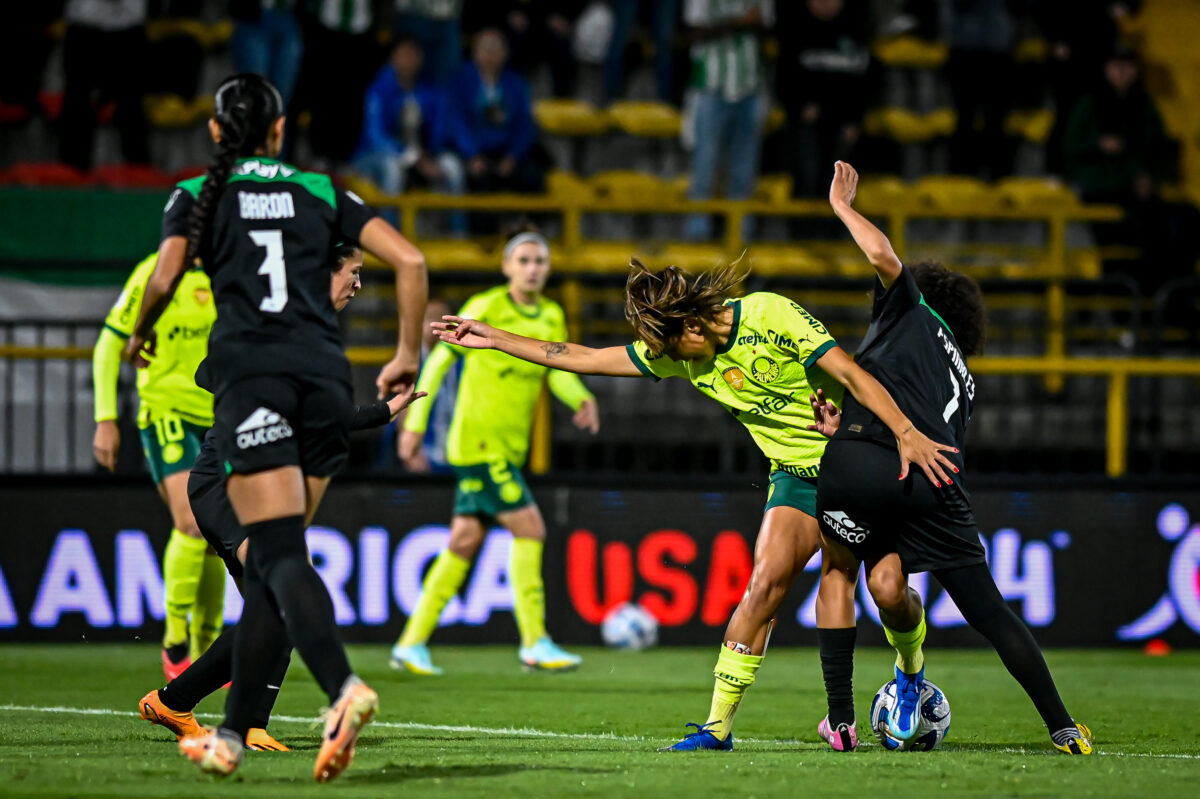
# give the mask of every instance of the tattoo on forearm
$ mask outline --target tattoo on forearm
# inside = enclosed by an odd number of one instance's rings
[[[569,346],[565,343],[546,343],[543,347],[543,351],[545,352],[547,359],[551,360],[569,353]]]

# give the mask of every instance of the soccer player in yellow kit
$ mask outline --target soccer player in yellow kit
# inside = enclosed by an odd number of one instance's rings
[[[489,321],[450,316],[432,326],[442,341],[474,349],[495,349],[533,363],[573,372],[627,377],[684,378],[739,419],[771,462],[770,489],[755,549],[755,564],[746,593],[729,621],[714,671],[715,683],[709,719],[668,749],[676,751],[733,749],[732,722],[744,692],[753,683],[764,658],[775,614],[792,582],[819,548],[819,530],[815,515],[817,479],[825,441],[816,430],[816,418],[808,397],[819,388],[828,396],[844,388],[875,413],[897,438],[901,479],[912,462],[932,480],[943,479],[940,466],[949,464],[939,450],[953,449],[933,442],[915,429],[880,383],[853,362],[821,323],[795,302],[774,293],[758,292],[736,299],[743,275],[736,266],[694,276],[673,266],[655,274],[635,260],[626,287],[626,315],[639,339],[626,347],[590,348],[572,343],[539,340],[492,326]]]
[[[137,371],[139,401],[138,420],[144,454],[152,477],[171,513],[173,526],[164,557],[165,627],[163,642],[163,669],[168,680],[174,679],[217,638],[223,626],[225,571],[223,562],[206,544],[191,512],[186,489],[190,471],[205,434],[213,422],[213,395],[195,384],[195,371],[207,353],[208,334],[217,316],[208,276],[200,269],[190,269],[184,276],[179,290],[156,326],[158,351],[149,368]],[[145,288],[158,260],[155,253],[137,265],[107,317],[92,354],[96,431],[94,439],[94,456],[103,467],[114,470],[120,442],[117,407],[117,383],[122,350],[138,318]]]
[[[426,645],[446,604],[458,591],[493,519],[513,534],[508,576],[514,595],[514,611],[520,636],[519,658],[526,668],[552,670],[575,668],[582,659],[559,648],[546,633],[544,590],[541,569],[545,523],[520,471],[527,457],[535,408],[545,382],[558,399],[575,411],[575,426],[597,432],[599,427],[596,400],[576,375],[521,361],[498,352],[465,351],[439,343],[424,364],[417,387],[431,398],[408,409],[400,444],[401,457],[407,462],[418,461],[429,413],[446,372],[461,357],[463,364],[446,453],[458,479],[449,543],[428,572],[418,602],[391,654],[391,666],[419,674],[439,674]],[[509,283],[472,296],[460,310],[460,316],[486,321],[537,338],[560,342],[567,337],[562,307],[541,294],[550,270],[550,246],[538,232],[526,231],[513,236],[505,246],[502,268]]]

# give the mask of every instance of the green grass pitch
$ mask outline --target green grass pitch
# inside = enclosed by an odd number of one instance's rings
[[[860,651],[855,665],[860,734],[870,743],[851,755],[831,752],[819,742],[814,730],[825,709],[817,654],[811,649],[773,649],[738,715],[734,753],[659,754],[655,750],[679,737],[685,721],[703,721],[708,708],[715,649],[662,649],[636,654],[584,648],[585,666],[571,674],[527,674],[518,669],[514,647],[435,647],[435,657],[448,673],[441,678],[417,678],[389,671],[385,646],[352,647],[352,663],[381,694],[381,714],[360,740],[356,762],[336,783],[320,787],[311,781],[311,770],[319,733],[312,723],[323,700],[304,668],[296,663],[281,697],[272,731],[295,749],[290,753],[250,753],[236,776],[224,782],[201,775],[179,755],[171,735],[134,717],[137,698],[160,683],[156,650],[147,645],[0,646],[0,795],[28,797],[299,797],[352,795],[360,797],[730,797],[1195,796],[1200,779],[1200,652],[1153,659],[1131,651],[1053,651],[1047,656],[1070,709],[1095,730],[1099,756],[1075,758],[1055,754],[1031,705],[990,651],[930,651],[928,674],[950,698],[954,720],[944,749],[929,754],[882,751],[863,727],[873,693],[890,675],[892,655],[881,649]],[[222,691],[199,708],[211,723],[225,698]]]

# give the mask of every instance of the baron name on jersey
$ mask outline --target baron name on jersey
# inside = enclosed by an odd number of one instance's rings
[[[292,193],[284,191],[267,193],[238,192],[238,196],[241,218],[253,220],[290,218],[294,218],[296,214]]]

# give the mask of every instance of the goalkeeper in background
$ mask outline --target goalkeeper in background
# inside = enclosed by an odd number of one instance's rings
[[[174,299],[155,327],[158,343],[151,365],[136,374],[139,399],[138,422],[142,446],[152,478],[171,513],[173,528],[164,554],[165,616],[162,663],[168,681],[175,678],[216,639],[223,628],[225,565],[203,539],[190,508],[187,492],[189,473],[207,429],[213,425],[213,395],[195,384],[195,371],[207,353],[209,332],[217,316],[208,276],[199,268],[188,270]],[[138,318],[146,285],[156,265],[157,253],[138,263],[107,317],[93,352],[93,374],[96,430],[93,445],[96,461],[113,472],[120,444],[117,407],[117,389],[121,352]]]
[[[427,575],[418,601],[391,655],[391,666],[419,674],[439,674],[426,645],[447,602],[457,594],[484,539],[488,523],[497,522],[513,533],[508,576],[514,595],[514,610],[521,641],[518,658],[527,669],[559,670],[577,667],[582,659],[559,648],[546,633],[542,557],[546,525],[521,473],[528,453],[534,413],[544,382],[555,396],[574,411],[575,426],[596,433],[599,428],[597,403],[578,376],[522,361],[499,352],[460,350],[438,343],[423,366],[416,390],[429,394],[429,400],[410,407],[400,438],[400,456],[410,468],[422,462],[422,443],[431,409],[444,377],[457,360],[463,360],[446,455],[458,479],[448,547],[437,558]],[[544,236],[527,229],[509,238],[504,249],[502,268],[508,283],[472,296],[459,312],[460,316],[477,319],[541,339],[563,342],[567,335],[561,306],[541,294],[550,270],[550,250]]]

